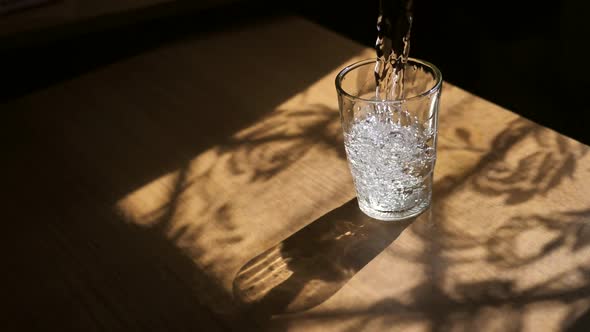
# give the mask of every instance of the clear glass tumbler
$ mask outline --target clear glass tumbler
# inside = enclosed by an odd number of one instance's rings
[[[425,61],[409,58],[404,71],[403,99],[394,100],[381,100],[377,98],[374,70],[377,59],[364,60],[346,67],[336,77],[336,88],[338,93],[339,107],[347,157],[355,186],[360,209],[370,217],[386,221],[407,219],[418,215],[429,207],[431,201],[433,172],[436,159],[436,146],[439,100],[442,84],[442,73],[433,65]]]

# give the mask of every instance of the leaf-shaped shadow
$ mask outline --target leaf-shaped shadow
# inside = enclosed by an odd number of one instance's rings
[[[538,195],[544,195],[561,184],[567,178],[572,178],[576,168],[576,160],[588,151],[583,146],[567,140],[558,134],[543,128],[523,119],[517,119],[510,123],[492,142],[490,153],[484,157],[474,173],[473,182],[474,188],[480,193],[492,196],[505,195],[505,203],[509,205],[516,205],[527,201]],[[515,160],[511,150],[517,150],[525,146],[531,152]],[[458,128],[457,133],[462,139],[468,139],[463,132],[463,135]]]
[[[583,248],[590,244],[590,227],[587,226],[590,219],[590,209],[572,211],[558,212],[548,215],[539,215],[517,216],[512,218],[504,225],[497,230],[492,238],[488,239],[486,243],[488,254],[488,260],[502,267],[513,267],[522,266],[533,262],[539,260],[557,250],[564,248],[574,252]],[[555,236],[541,245],[538,251],[530,252],[525,255],[518,253],[518,242],[521,236],[530,230],[539,230]]]
[[[468,145],[471,145],[471,135],[469,131],[467,129],[463,128],[456,128],[455,131],[456,134],[462,141]]]
[[[338,111],[321,104],[311,104],[302,109],[279,109],[262,119],[253,126],[237,134],[220,146],[220,152],[228,155],[227,168],[232,175],[246,175],[252,182],[268,180],[299,160],[315,145],[320,145],[330,152],[335,152],[339,158],[345,159]]]

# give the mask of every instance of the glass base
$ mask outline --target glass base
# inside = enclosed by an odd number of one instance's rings
[[[426,210],[430,206],[432,194],[430,192],[424,199],[414,206],[406,210],[398,211],[383,211],[372,208],[361,201],[363,200],[358,200],[359,207],[361,211],[369,217],[383,221],[400,221],[416,217]]]

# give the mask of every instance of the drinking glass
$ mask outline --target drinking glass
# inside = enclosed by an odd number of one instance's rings
[[[378,59],[364,60],[345,67],[336,77],[336,87],[338,94],[339,108],[347,158],[357,194],[359,208],[367,215],[376,219],[390,221],[407,219],[418,215],[429,207],[432,197],[433,172],[435,167],[439,101],[442,84],[442,73],[432,64],[421,60],[409,58],[404,68],[402,98],[391,100],[382,100],[377,97],[376,88],[375,69]]]

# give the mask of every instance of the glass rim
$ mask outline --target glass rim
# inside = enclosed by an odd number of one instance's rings
[[[357,96],[353,96],[344,90],[341,85],[342,81],[347,74],[353,70],[370,63],[375,63],[380,60],[376,58],[361,60],[344,67],[337,75],[335,81],[336,88],[339,93],[354,101],[361,101],[375,103],[389,103],[398,104],[427,96],[432,94],[439,90],[442,84],[442,73],[435,65],[430,62],[410,57],[408,59],[408,63],[413,62],[429,68],[434,72],[435,84],[430,88],[421,93],[411,97],[402,99],[386,100],[382,100],[368,99]]]

